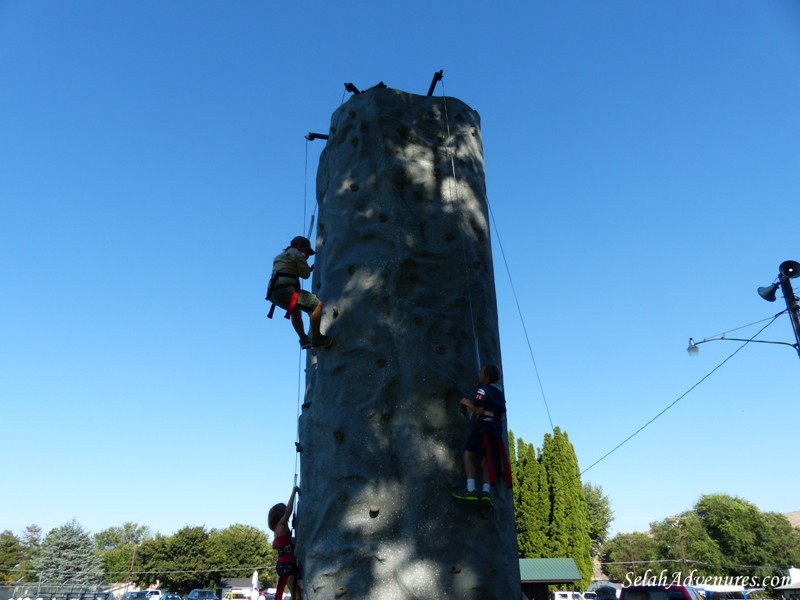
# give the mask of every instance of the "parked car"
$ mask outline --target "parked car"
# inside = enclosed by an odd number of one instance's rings
[[[214,591],[207,589],[194,589],[186,596],[186,600],[219,600]]]
[[[597,600],[597,594],[593,591],[587,591],[583,593],[583,597],[587,600]]]
[[[620,600],[705,600],[705,596],[702,589],[688,586],[676,585],[668,586],[638,586],[624,587],[621,592]]]
[[[166,593],[162,595],[161,600],[183,600],[183,599],[179,594],[172,592],[166,592]]]
[[[554,591],[552,595],[552,600],[585,600],[583,595],[579,592],[571,591]]]
[[[242,592],[236,591],[238,592],[231,591],[227,591],[223,596],[222,600],[249,600],[249,596]]]
[[[125,592],[124,596],[124,600],[148,600],[148,596],[146,591],[128,591],[130,592]]]
[[[151,600],[161,600],[163,594],[162,590],[158,589],[150,589],[146,591],[147,597]]]

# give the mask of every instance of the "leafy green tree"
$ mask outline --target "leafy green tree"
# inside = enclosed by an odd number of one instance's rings
[[[738,567],[732,565],[766,565],[770,564],[768,555],[771,544],[771,532],[768,523],[756,506],[742,499],[722,494],[703,495],[696,504],[694,510],[703,523],[705,530],[717,543],[725,558],[731,565],[727,572],[732,575]],[[766,572],[753,572],[756,576],[770,574]]]
[[[132,522],[125,522],[121,527],[111,527],[95,534],[94,539],[98,551],[102,551],[112,549],[118,549],[132,544],[139,545],[146,539],[152,538],[150,530],[147,526],[139,525]]]
[[[541,463],[546,472],[550,499],[550,516],[548,534],[547,555],[551,557],[570,557],[574,559],[581,576],[581,586],[586,587],[591,582],[593,571],[586,504],[576,455],[566,433],[556,427],[551,434],[545,434],[541,455]]]
[[[765,520],[772,533],[770,547],[770,563],[774,565],[781,565],[783,566],[800,564],[800,529],[794,527],[784,515],[779,513],[769,512],[763,514]]]
[[[632,533],[618,534],[603,545],[600,557],[603,572],[607,575],[610,580],[618,582],[628,582],[638,576],[643,576],[648,569],[658,574],[662,568],[659,553],[659,544],[650,534],[641,532]]]
[[[39,555],[34,561],[34,565],[41,581],[50,585],[83,585],[99,583],[102,577],[102,566],[96,554],[91,537],[80,525],[75,519],[49,532],[42,543]]]
[[[520,438],[515,442],[514,432],[509,432],[509,446],[511,453],[513,490],[519,554],[520,558],[535,558],[544,557],[547,540],[546,535],[549,523],[549,497],[546,474],[538,459],[535,447]]]
[[[603,570],[612,579],[624,582],[626,576],[642,575],[647,568],[656,574],[666,569],[670,578],[681,572],[685,575],[694,571],[695,576],[742,576],[742,568],[747,569],[746,574],[758,578],[775,573],[775,567],[783,568],[800,563],[800,530],[792,526],[784,516],[776,513],[763,513],[754,505],[740,498],[722,494],[703,495],[692,509],[678,516],[651,523],[649,533],[622,534],[605,543],[602,553]]]
[[[154,538],[143,542],[137,556],[136,563],[131,579],[141,587],[153,585],[158,579],[164,588],[172,590],[182,595],[194,588],[219,588],[221,574],[213,560],[209,538],[209,534],[204,527],[185,527],[169,537],[158,535]]]
[[[122,580],[127,580],[140,545],[145,540],[152,538],[149,527],[126,521],[119,527],[108,528],[94,535],[94,543],[105,573],[104,582],[109,583]]]
[[[609,527],[614,518],[609,498],[603,494],[602,487],[585,482],[583,486],[587,512],[587,519],[589,527],[588,531],[591,542],[591,551],[592,557],[598,556],[603,543],[607,540]]]
[[[658,522],[651,523],[650,527],[651,535],[658,545],[658,556],[660,560],[669,562],[661,562],[661,569],[666,568],[672,573],[681,573],[685,576],[696,570],[696,576],[715,576],[720,574],[720,565],[725,561],[717,543],[707,532],[697,514],[692,511],[688,511],[680,515],[668,518]]]
[[[103,583],[111,583],[128,580],[133,569],[138,548],[134,543],[117,548],[110,548],[99,552],[99,559],[101,563],[104,574]]]
[[[8,585],[17,578],[12,574],[23,561],[25,555],[24,548],[19,538],[10,531],[7,530],[0,533],[0,585]]]
[[[254,570],[263,571],[265,567],[274,565],[277,558],[277,552],[273,549],[266,533],[254,527],[240,524],[234,524],[223,530],[214,530],[210,532],[208,543],[210,555],[215,563],[222,569],[221,577],[249,577]],[[277,577],[273,570],[263,574],[263,585],[273,585],[277,583]]]

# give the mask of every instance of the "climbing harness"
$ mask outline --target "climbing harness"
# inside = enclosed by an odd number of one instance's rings
[[[489,438],[485,430],[482,435],[486,459],[487,468],[490,486],[496,484],[497,479],[495,475],[494,463],[495,456],[494,451],[496,451],[501,461],[504,482],[507,488],[512,488],[511,470],[508,455],[502,438],[494,438],[495,444],[495,448],[493,452]]]
[[[289,287],[294,287],[294,291],[292,295],[284,318],[289,319],[294,311],[299,294],[300,288],[299,277],[293,274],[279,271],[274,271],[270,279],[265,300],[271,302],[271,306],[268,313],[268,318],[272,319],[276,305],[272,299],[272,294],[274,290]],[[290,283],[274,284],[278,278],[284,278],[295,279],[294,283]]]

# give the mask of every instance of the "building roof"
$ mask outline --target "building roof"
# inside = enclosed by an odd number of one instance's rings
[[[223,578],[221,581],[221,586],[224,588],[252,588],[252,582],[251,578]]]
[[[539,558],[535,559],[519,559],[520,573],[522,582],[538,582],[551,584],[564,583],[573,583],[579,581],[581,577],[574,559],[570,558]]]

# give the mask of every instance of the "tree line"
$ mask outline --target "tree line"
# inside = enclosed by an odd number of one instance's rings
[[[577,585],[582,590],[592,581],[593,559],[598,559],[607,578],[619,582],[647,573],[676,572],[698,576],[772,576],[800,563],[800,532],[780,513],[763,513],[754,505],[739,498],[718,494],[702,496],[690,511],[652,523],[648,532],[623,533],[607,539],[614,512],[601,487],[582,482],[575,452],[566,432],[555,427],[538,448],[509,432],[509,457],[511,465],[519,558],[572,557],[582,578]],[[44,535],[36,525],[28,526],[19,538],[9,531],[0,532],[0,586],[21,582],[58,588],[130,581],[143,588],[154,585],[183,594],[194,588],[220,589],[223,578],[248,577],[258,569],[262,586],[274,586],[276,553],[266,532],[240,523],[221,530],[187,526],[171,535],[152,534],[147,526],[128,522],[91,535],[74,520]]]
[[[800,564],[800,529],[793,526],[783,514],[772,512],[762,512],[753,504],[743,499],[725,494],[709,494],[701,497],[692,509],[650,524],[650,531],[619,534],[605,543],[600,557],[603,563],[603,569],[610,579],[622,582],[643,575],[649,569],[651,573],[660,573],[665,569],[672,574],[677,573],[684,577],[694,573],[694,577],[750,577],[758,581],[785,573],[788,567]]]
[[[277,580],[274,570],[276,554],[266,533],[252,526],[236,524],[221,530],[207,530],[203,527],[185,527],[171,535],[152,534],[146,526],[128,522],[119,527],[112,527],[91,536],[77,521],[73,520],[52,530],[42,539],[40,527],[31,524],[19,538],[9,531],[0,532],[0,585],[18,585],[23,582],[34,588],[30,593],[35,593],[38,586],[48,587],[49,591],[130,581],[143,588],[158,584],[163,588],[183,595],[195,588],[221,589],[223,579],[231,577],[249,577],[258,569],[262,587],[273,587]]]
[[[513,470],[515,511],[520,558],[555,557],[573,557],[583,579],[576,585],[583,590],[592,580],[592,558],[598,561],[605,576],[612,581],[624,583],[645,575],[666,572],[672,579],[677,574],[683,582],[690,575],[696,580],[708,577],[748,578],[752,584],[768,581],[784,575],[790,566],[800,565],[800,528],[794,527],[783,514],[771,512],[762,512],[753,504],[740,498],[722,494],[703,495],[691,510],[651,523],[648,532],[621,533],[608,540],[608,531],[613,518],[610,502],[599,486],[581,482],[577,459],[567,434],[556,427],[552,434],[546,434],[540,449],[509,433],[509,444]],[[764,587],[771,588],[775,583],[765,583]]]
[[[51,531],[42,540],[41,531],[36,525],[29,526],[19,538],[7,530],[0,535],[0,584],[21,581],[35,584],[42,582],[53,588],[131,581],[143,588],[160,582],[161,587],[183,594],[194,588],[219,588],[222,579],[230,577],[248,577],[258,569],[263,586],[275,585],[274,568],[276,554],[266,533],[254,527],[235,524],[225,529],[208,531],[202,527],[186,527],[169,536],[151,534],[148,527],[129,522],[91,535],[74,520]],[[576,560],[584,586],[591,581],[593,553],[605,539],[612,516],[609,502],[598,486],[582,485],[574,450],[565,432],[556,427],[552,434],[546,434],[540,451],[509,433],[509,442],[518,543],[521,558],[570,556]]]
[[[613,515],[609,501],[600,487],[582,483],[576,455],[566,432],[555,426],[553,432],[545,435],[542,446],[538,448],[509,432],[509,441],[519,558],[573,558],[581,576],[578,589],[585,589],[592,580],[593,568],[592,559],[599,551],[606,538]]]

